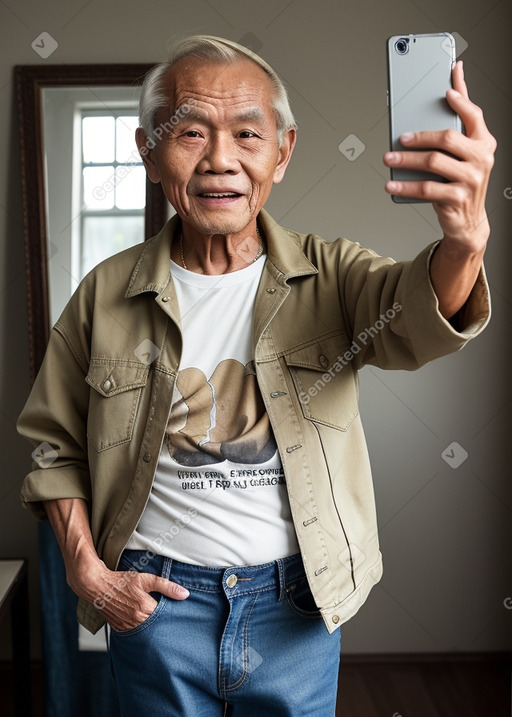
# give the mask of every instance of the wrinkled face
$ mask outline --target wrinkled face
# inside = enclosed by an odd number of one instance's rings
[[[160,140],[155,135],[156,146],[143,158],[149,177],[154,182],[161,181],[166,196],[184,222],[202,234],[233,234],[243,231],[256,217],[268,198],[273,183],[281,181],[290,158],[295,139],[295,130],[286,131],[280,148],[272,105],[273,89],[271,82],[264,70],[251,61],[242,59],[233,63],[209,63],[190,57],[181,59],[167,75],[167,91],[170,107],[158,111],[155,124],[164,126]],[[146,140],[142,130],[137,130],[139,147]]]

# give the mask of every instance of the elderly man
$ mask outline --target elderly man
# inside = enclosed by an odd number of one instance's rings
[[[263,209],[273,184],[282,181],[295,144],[296,128],[281,81],[263,60],[234,42],[200,35],[177,43],[168,62],[155,68],[145,80],[137,142],[151,181],[160,183],[177,214],[154,239],[108,259],[86,277],[54,327],[44,363],[20,420],[20,431],[38,445],[53,447],[52,459],[35,467],[23,484],[23,502],[41,518],[49,517],[63,552],[69,584],[79,597],[78,620],[93,633],[109,622],[111,659],[123,715],[323,717],[335,714],[341,625],[357,611],[382,573],[369,463],[357,405],[357,369],[368,363],[382,368],[411,369],[460,348],[483,329],[490,313],[482,260],[489,232],[484,203],[495,144],[477,107],[469,100],[460,62],[455,68],[447,100],[465,124],[466,136],[452,132],[418,132],[402,140],[410,151],[385,154],[386,165],[432,170],[450,181],[387,183],[386,191],[433,202],[443,237],[411,262],[395,263],[344,239],[328,242],[279,227]]]

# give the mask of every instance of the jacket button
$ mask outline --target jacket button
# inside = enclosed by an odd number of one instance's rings
[[[112,387],[112,382],[110,379],[106,379],[103,384],[103,386],[104,390],[108,392]]]
[[[322,354],[320,355],[319,356],[319,363],[322,368],[327,368],[329,365],[329,361],[327,357],[323,354]]]
[[[338,615],[334,615],[332,618],[332,622],[335,624],[338,624],[340,619]]]
[[[272,294],[273,294],[277,291],[276,290],[275,288],[268,288],[266,289],[267,293]]]
[[[162,303],[163,302],[165,303],[169,301],[169,297],[168,296],[164,296],[162,299]]]
[[[145,453],[143,457],[143,461],[147,463],[148,462],[150,462],[151,458],[151,454],[149,453]]]

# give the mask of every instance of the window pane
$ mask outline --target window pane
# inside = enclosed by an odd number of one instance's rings
[[[135,140],[135,131],[139,124],[137,116],[123,116],[116,119],[116,161],[120,163],[141,162],[141,158],[138,152]]]
[[[114,161],[114,156],[115,138],[114,134],[115,130],[115,123],[114,118],[110,116],[104,117],[85,117],[82,122],[83,148],[84,163],[95,162],[105,163]]]
[[[116,168],[116,206],[120,209],[140,209],[145,207],[145,181],[146,173],[144,167],[140,166],[127,165]]]
[[[84,168],[83,172],[84,188],[84,204],[87,209],[111,209],[114,205],[114,171],[112,166],[108,167],[94,167]]]
[[[106,216],[98,217],[84,217],[83,224],[81,270],[81,279],[100,262],[112,255],[144,240],[144,216],[126,216],[120,217]]]

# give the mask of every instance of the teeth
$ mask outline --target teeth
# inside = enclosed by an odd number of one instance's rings
[[[208,197],[219,198],[225,197],[238,196],[234,193],[204,193],[200,196]]]

